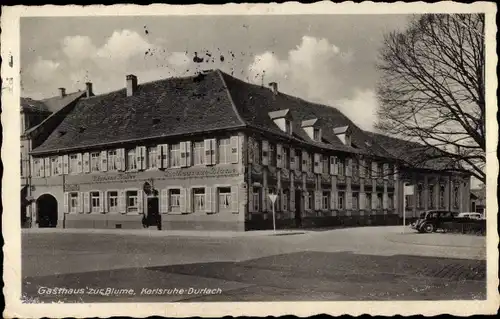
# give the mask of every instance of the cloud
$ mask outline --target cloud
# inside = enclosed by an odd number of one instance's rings
[[[305,98],[311,101],[335,106],[341,111],[347,115],[357,124],[366,129],[371,129],[375,118],[376,100],[373,90],[362,89],[346,85],[343,79],[349,72],[353,72],[354,53],[350,50],[343,50],[326,39],[307,36],[303,36],[299,45],[288,52],[286,58],[282,59],[272,52],[264,52],[255,56],[248,68],[251,82],[261,83],[263,76],[266,82],[275,81],[279,83],[280,91]]]
[[[77,36],[69,36],[65,37],[62,41],[62,51],[67,57],[70,62],[79,63],[84,60],[93,57],[96,53],[97,48],[95,46],[92,42],[91,37],[86,36],[75,35]]]
[[[190,57],[184,52],[174,52],[170,54],[170,55],[167,59],[168,63],[173,66],[185,67],[191,63]]]
[[[35,63],[30,67],[30,72],[34,80],[44,82],[50,81],[56,74],[56,73],[60,67],[60,63],[52,60],[49,60],[38,57]]]
[[[147,50],[152,48],[152,45],[136,32],[128,30],[123,30],[119,31],[114,31],[105,44],[97,50],[96,55],[99,58],[118,63],[123,63],[132,57],[140,54],[144,54]]]

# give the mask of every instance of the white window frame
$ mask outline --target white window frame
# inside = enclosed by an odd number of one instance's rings
[[[116,171],[118,170],[118,166],[116,165],[118,160],[118,151],[116,150],[109,150],[111,151],[107,151],[107,166],[108,164],[107,170],[110,171]]]
[[[206,195],[206,188],[204,187],[192,187],[192,195],[193,201],[192,199],[193,207],[193,211],[196,213],[203,213],[205,212],[206,202],[205,203]],[[203,190],[203,193],[195,193],[198,191]],[[198,205],[201,201],[202,205]]]
[[[59,175],[60,173],[58,169],[58,158],[57,156],[55,157],[51,157],[50,159],[51,171],[51,175],[54,176]]]
[[[230,138],[220,138],[222,139],[218,139],[217,144],[218,142],[218,163],[221,164],[227,164],[231,163],[231,142]]]
[[[193,142],[193,156],[194,162],[193,160],[194,165],[205,165],[204,161],[205,153],[204,145],[204,141],[203,140],[201,141],[197,141]]]
[[[101,169],[101,153],[99,152],[91,152],[89,156],[90,156],[90,172],[99,172]],[[94,164],[97,164],[95,168]]]
[[[217,197],[217,211],[220,212],[231,212],[232,207],[231,202],[231,187],[229,186],[218,186],[216,191]],[[229,191],[227,192],[221,193],[221,189],[224,189]],[[227,206],[226,204],[222,205],[223,202],[227,202]]]
[[[76,154],[70,154],[68,158],[69,164],[68,169],[68,173],[74,175],[78,173],[78,155]]]
[[[128,189],[130,190],[125,190],[125,200],[126,212],[129,213],[137,213],[138,211],[139,206],[138,201],[140,200],[139,191],[135,189]],[[135,205],[129,205],[129,199],[135,197]],[[135,196],[129,194],[133,192],[137,193],[136,194]]]
[[[79,195],[80,195],[79,192],[69,192],[68,195],[68,212],[71,213],[78,213],[79,205],[79,201],[82,200]],[[73,207],[73,202],[76,204]],[[74,198],[73,195],[76,195]],[[76,200],[74,201],[72,200]]]
[[[119,191],[117,190],[108,190],[106,193],[106,197],[107,211],[110,213],[118,213],[119,211],[119,204],[118,200],[119,196]],[[114,199],[116,205],[112,206],[111,203],[111,199]],[[111,193],[116,193],[116,196],[112,196]]]
[[[130,171],[134,171],[138,170],[136,152],[137,152],[136,148],[134,148],[126,150],[126,154],[127,158],[126,157],[127,170]]]
[[[327,210],[329,209],[330,201],[330,191],[326,192],[327,191],[323,191],[322,194],[321,209],[323,210]]]
[[[171,144],[169,146],[169,164],[171,168],[177,168],[181,167],[181,154],[180,141],[179,143]]]
[[[100,202],[100,192],[98,191],[90,191],[89,194],[89,202],[90,212],[92,213],[96,213],[100,212],[101,203]],[[97,202],[97,206],[94,206],[94,200],[95,198]],[[95,195],[97,196],[94,196]]]
[[[158,147],[156,145],[154,146],[148,146],[146,149],[147,154],[146,159],[147,157],[146,168],[149,169],[156,169],[159,167],[158,164],[157,155],[158,157],[157,151]]]
[[[180,209],[181,205],[181,192],[182,192],[181,188],[169,188],[168,191],[168,205],[169,203],[168,212],[171,213],[181,213]],[[173,194],[173,191],[178,191],[178,194]],[[173,205],[175,203],[178,205]],[[175,210],[172,208],[176,208]]]

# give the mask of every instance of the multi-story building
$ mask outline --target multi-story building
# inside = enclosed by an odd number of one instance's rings
[[[335,108],[312,103],[279,92],[277,83],[271,83],[270,88],[248,84],[218,70],[204,72],[192,77],[166,79],[139,85],[135,75],[126,76],[126,88],[114,92],[80,99],[43,143],[32,150],[33,162],[32,180],[34,201],[32,205],[38,220],[50,220],[44,223],[61,227],[118,228],[141,228],[143,216],[158,212],[164,229],[217,229],[238,230],[259,229],[273,227],[272,206],[268,194],[278,194],[275,206],[277,227],[287,227],[344,224],[398,223],[402,211],[404,183],[440,177],[439,181],[459,181],[458,189],[445,183],[444,196],[463,199],[457,206],[454,201],[450,208],[458,211],[466,203],[463,194],[468,194],[468,176],[459,172],[417,167],[377,141],[383,137],[362,130]],[[416,206],[415,215],[419,210],[448,203],[442,200],[441,186],[434,195],[421,197],[424,204]],[[153,191],[145,190],[145,184],[152,186]]]
[[[33,214],[31,210],[32,206],[30,203],[32,199],[30,182],[32,176],[31,167],[32,169],[30,152],[42,143],[72,109],[79,98],[86,95],[92,95],[92,84],[88,82],[86,90],[67,94],[64,88],[59,88],[59,95],[51,98],[40,100],[34,100],[30,98],[20,98],[21,110],[20,114],[21,118],[21,154],[20,158],[21,188],[21,224],[24,226],[30,226],[25,224]]]

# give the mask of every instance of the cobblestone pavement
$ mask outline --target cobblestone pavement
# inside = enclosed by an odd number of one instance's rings
[[[63,301],[67,302],[156,301],[218,301],[327,300],[421,300],[484,299],[486,295],[486,265],[481,238],[469,239],[469,246],[456,245],[459,240],[450,240],[450,246],[442,246],[448,239],[441,238],[440,245],[411,244],[406,236],[404,242],[397,242],[400,231],[395,228],[374,227],[303,233],[287,236],[224,237],[156,236],[133,236],[120,234],[50,233],[24,233],[22,238],[23,270],[23,293],[25,302],[42,302]],[[59,294],[53,294],[59,288],[67,289]]]

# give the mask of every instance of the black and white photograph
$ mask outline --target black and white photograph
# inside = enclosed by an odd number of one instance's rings
[[[495,153],[497,140],[495,4],[477,3],[450,8],[429,4],[419,10],[399,4],[376,5],[322,6],[316,5],[279,5],[215,7],[204,10],[179,6],[129,7],[116,14],[107,8],[62,7],[56,16],[49,8],[3,7],[2,30],[15,15],[18,31],[2,34],[2,59],[3,191],[3,229],[5,242],[11,249],[4,264],[6,288],[12,287],[5,317],[37,317],[36,306],[55,317],[57,307],[83,307],[64,310],[65,316],[90,316],[93,303],[110,310],[101,314],[129,315],[144,305],[176,304],[187,314],[203,316],[212,311],[246,306],[239,314],[274,314],[278,306],[282,314],[299,314],[295,308],[307,302],[307,314],[328,313],[325,302],[330,302],[330,313],[374,313],[378,310],[421,315],[433,310],[453,314],[494,314],[498,307],[497,161]],[[158,314],[178,316],[165,310],[148,313],[145,307],[138,316]],[[403,302],[423,302],[411,311]],[[377,306],[363,307],[363,302],[379,302]]]

